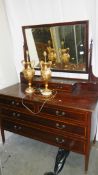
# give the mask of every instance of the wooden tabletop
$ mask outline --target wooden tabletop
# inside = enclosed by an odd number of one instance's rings
[[[46,97],[42,96],[39,90],[40,89],[35,89],[35,91],[34,93],[29,95],[25,93],[25,89],[27,86],[28,85],[24,84],[19,83],[8,87],[1,90],[0,91],[0,96],[13,97],[20,99],[24,99],[30,102],[36,102],[43,103],[45,101],[50,105],[72,108],[85,110],[92,111],[95,109],[98,99],[98,93],[95,91],[88,90],[82,89],[78,87],[71,93],[69,93],[62,91],[56,92],[58,91],[53,90],[53,92],[52,96],[48,97]]]

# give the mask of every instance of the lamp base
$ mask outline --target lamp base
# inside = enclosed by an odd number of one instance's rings
[[[27,88],[26,88],[25,92],[29,94],[35,93],[33,92],[35,91],[33,87],[29,87]]]
[[[50,96],[52,94],[52,90],[48,89],[44,89],[42,90],[41,88],[41,94],[45,96]]]

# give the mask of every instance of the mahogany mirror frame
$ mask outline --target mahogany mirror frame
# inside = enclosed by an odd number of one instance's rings
[[[55,72],[62,72],[77,73],[83,74],[87,73],[88,75],[89,71],[89,62],[90,64],[89,55],[89,44],[88,40],[89,36],[89,22],[88,20],[85,20],[81,21],[76,21],[68,22],[58,23],[46,24],[34,25],[22,26],[22,29],[24,41],[24,47],[23,45],[24,51],[24,58],[25,62],[27,58],[26,57],[26,50],[28,50],[28,44],[27,44],[26,31],[25,33],[26,29],[34,28],[43,27],[47,27],[54,26],[52,27],[58,26],[69,25],[67,26],[71,25],[84,24],[85,26],[85,35],[86,33],[85,40],[85,47],[86,45],[85,49],[86,47],[85,55],[86,61],[85,59],[86,66],[86,70],[84,71],[77,71],[73,70],[75,71],[63,70],[58,70],[56,69],[52,71]],[[37,71],[36,67],[35,68]],[[29,58],[30,60],[30,57]]]

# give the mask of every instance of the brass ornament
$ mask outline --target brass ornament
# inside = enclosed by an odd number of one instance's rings
[[[26,80],[28,81],[28,86],[25,91],[26,93],[30,94],[34,92],[34,88],[32,86],[32,80],[34,76],[35,72],[34,68],[34,64],[33,61],[22,61],[22,63],[24,67],[23,71],[22,71]],[[27,54],[28,54],[28,53],[27,52]]]
[[[46,61],[46,55],[47,55],[45,51],[44,53],[45,61],[40,61],[41,70],[41,74],[42,78],[45,83],[45,88],[43,89],[41,89],[41,94],[45,96],[48,96],[52,94],[52,89],[51,91],[48,87],[48,82],[51,77],[51,68],[50,70],[52,63],[52,61]]]

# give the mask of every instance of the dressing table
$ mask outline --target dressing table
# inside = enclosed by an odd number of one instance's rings
[[[40,93],[40,89],[43,88],[44,84],[40,76],[38,75],[34,76],[32,83],[35,90],[35,92],[31,94],[26,94],[25,90],[27,86],[27,81],[24,76],[22,71],[20,74],[20,78],[21,82],[17,84],[11,86],[0,90],[0,122],[1,134],[3,143],[6,141],[4,132],[5,130],[21,135],[44,142],[49,144],[54,145],[66,151],[72,151],[84,155],[85,161],[85,171],[88,171],[88,167],[91,145],[96,142],[97,123],[98,109],[97,105],[98,97],[98,79],[92,74],[91,59],[91,53],[88,67],[88,59],[85,63],[86,65],[84,73],[87,71],[88,75],[88,79],[84,80],[85,79],[72,78],[68,79],[63,77],[52,77],[49,81],[49,87],[53,92],[52,96],[45,97]],[[26,50],[28,46],[27,43],[26,36],[24,32],[27,27],[23,27],[24,43],[24,58],[26,58]],[[87,57],[88,48],[85,43],[88,42],[87,37],[87,31],[84,37],[86,42],[84,42],[87,53],[85,50],[85,57]],[[88,21],[82,21],[74,24],[78,24],[82,23],[88,25]],[[72,23],[67,23],[68,26],[73,25],[73,21]],[[91,45],[90,54],[92,50],[92,42]],[[76,72],[81,73],[81,69]],[[75,72],[74,68],[71,73]],[[59,64],[56,63],[59,69]],[[85,29],[88,30],[87,25]],[[31,26],[28,27],[31,28]]]

